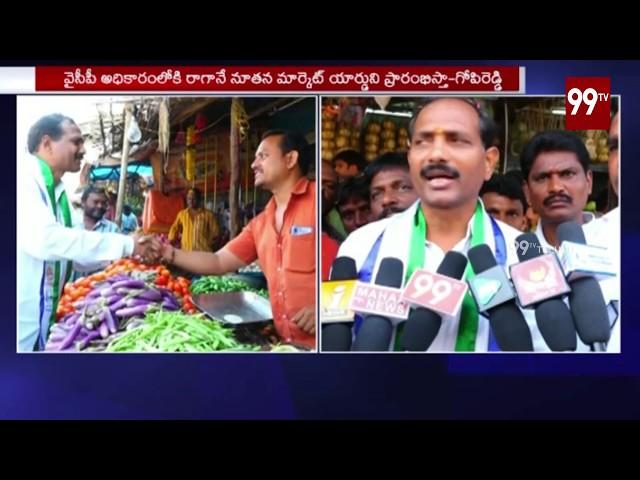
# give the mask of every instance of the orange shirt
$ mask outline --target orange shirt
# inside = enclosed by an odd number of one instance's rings
[[[280,337],[285,341],[315,349],[315,335],[307,334],[290,321],[294,315],[304,307],[316,307],[316,184],[303,177],[295,184],[283,218],[282,230],[277,232],[275,226],[276,203],[274,197],[269,201],[264,211],[250,222],[237,237],[231,240],[225,247],[243,262],[250,265],[257,258],[268,283],[269,295],[276,329]]]

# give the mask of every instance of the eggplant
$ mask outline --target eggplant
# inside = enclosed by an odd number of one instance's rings
[[[148,300],[150,301],[159,302],[163,300],[163,295],[158,291],[154,289],[149,289],[137,295],[135,295],[135,298]]]
[[[75,313],[71,314],[67,317],[65,317],[66,319],[63,324],[70,325],[74,325],[79,319],[81,315],[80,311]]]
[[[128,280],[132,280],[131,279],[128,275],[120,274],[119,275],[115,275],[109,278],[108,282],[112,285],[116,283]]]
[[[145,282],[141,280],[129,279],[127,280],[123,280],[112,284],[112,288],[114,289],[123,288],[145,288],[146,286]]]
[[[111,304],[109,304],[109,307],[112,312],[114,312],[122,308],[127,306],[126,301],[128,300],[127,297],[122,297],[121,299]]]
[[[76,343],[77,350],[82,350],[86,348],[93,340],[98,338],[99,336],[100,338],[100,333],[97,331],[93,331],[95,332],[90,332],[85,338],[80,341]]]
[[[150,302],[149,300],[141,298],[133,297],[135,298],[130,298],[125,301],[126,308],[127,307],[134,307],[144,305],[148,305],[156,302]]]
[[[113,294],[105,298],[105,301],[106,305],[110,306],[112,305],[123,298],[122,296],[116,293]]]
[[[109,332],[113,334],[117,332],[118,327],[116,321],[111,313],[110,309],[106,309],[105,314],[105,321],[107,325]]]
[[[82,328],[82,322],[77,322],[68,334],[60,345],[59,350],[63,350],[71,346],[73,342],[80,332]]]
[[[104,323],[101,323],[98,329],[98,330],[100,337],[104,339],[108,337],[110,332],[106,322],[102,322]]]
[[[156,306],[148,303],[144,303],[144,304],[121,309],[116,311],[116,315],[120,317],[129,317],[137,315],[145,315],[149,308]]]
[[[106,287],[99,290],[99,296],[104,297],[109,297],[115,293],[116,293],[116,289],[112,288],[114,287],[108,286],[110,287]]]
[[[173,303],[168,301],[165,298],[165,302],[164,300],[161,305],[163,309],[171,311],[174,311],[179,309],[179,307]]]

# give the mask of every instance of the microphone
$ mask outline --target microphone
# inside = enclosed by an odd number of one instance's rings
[[[333,352],[340,351],[350,351],[352,340],[351,325],[353,320],[345,322],[336,322],[326,323],[322,325],[321,332],[322,351],[329,351]],[[335,259],[332,266],[330,274],[330,281],[349,280],[355,280],[357,276],[356,264],[353,258],[342,256]]]
[[[569,289],[555,254],[542,254],[539,240],[534,233],[523,233],[516,238],[517,246],[517,252],[520,263],[511,266],[510,273],[520,302],[523,307],[534,305],[536,323],[545,341],[552,351],[575,351],[577,347],[577,335],[571,313],[561,298]]]
[[[528,325],[520,309],[516,304],[515,300],[516,296],[504,269],[498,265],[489,245],[481,244],[471,248],[468,252],[469,260],[476,275],[469,283],[473,295],[480,311],[488,316],[491,328],[500,349],[504,351],[533,351],[533,341]]]
[[[610,328],[606,303],[601,289],[596,279],[590,276],[582,276],[576,279],[569,276],[569,282],[572,288],[569,297],[569,303],[577,331],[580,338],[585,344],[592,345],[599,343],[605,343],[609,341],[611,329]],[[585,246],[586,241],[582,227],[576,221],[568,221],[559,225],[557,229],[557,238],[561,243],[568,242]],[[585,268],[580,270],[587,270],[588,266],[585,261]],[[581,256],[575,256],[578,260]]]
[[[352,351],[387,351],[391,340],[393,330],[393,326],[388,317],[374,314],[369,314],[365,318],[363,323],[358,332],[353,343]],[[403,281],[403,264],[399,259],[391,257],[386,257],[381,260],[374,284],[388,287],[397,288],[401,288]]]
[[[432,310],[422,307],[417,307],[411,311],[402,332],[401,345],[403,350],[412,351],[426,351],[431,345],[438,333],[442,322],[442,316]],[[438,268],[436,273],[449,277],[457,279],[461,279],[464,274],[467,263],[467,259],[463,254],[453,251],[449,251],[445,256]]]

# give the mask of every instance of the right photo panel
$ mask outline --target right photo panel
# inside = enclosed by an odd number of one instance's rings
[[[321,104],[321,242],[320,339],[322,352],[423,352],[446,353],[483,352],[597,352],[620,353],[620,210],[618,205],[620,121],[620,96],[612,96],[609,130],[567,130],[564,96],[420,97],[323,97]]]

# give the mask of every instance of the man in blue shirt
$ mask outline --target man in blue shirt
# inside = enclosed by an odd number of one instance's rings
[[[129,234],[135,232],[138,228],[138,222],[136,217],[133,213],[131,207],[128,205],[124,205],[123,207],[122,222],[121,220],[122,229],[122,233]]]

